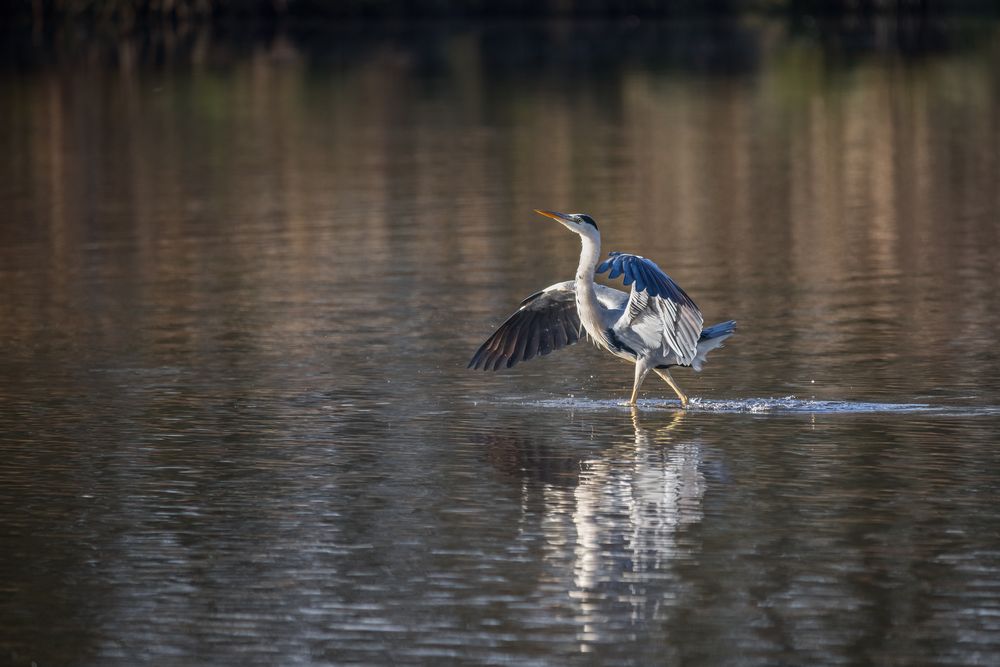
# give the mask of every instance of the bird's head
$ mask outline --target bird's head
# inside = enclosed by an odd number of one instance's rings
[[[586,214],[580,213],[562,213],[553,211],[541,210],[536,209],[535,212],[555,220],[559,222],[569,229],[583,236],[587,236],[591,238],[595,238],[599,237],[599,233],[597,225],[593,218]]]

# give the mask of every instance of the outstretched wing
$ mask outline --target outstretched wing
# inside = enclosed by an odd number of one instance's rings
[[[470,360],[468,367],[495,371],[502,367],[510,368],[520,361],[526,361],[578,342],[584,333],[577,311],[573,281],[568,281],[553,285],[526,298],[515,312],[483,343]]]
[[[668,276],[652,261],[641,256],[623,253],[612,252],[607,260],[597,267],[598,274],[610,271],[609,278],[613,279],[624,275],[624,285],[632,285],[632,290],[622,316],[613,328],[620,337],[640,342],[642,347],[663,356],[671,353],[680,365],[689,365],[697,353],[697,345],[704,321],[701,313],[694,301]]]

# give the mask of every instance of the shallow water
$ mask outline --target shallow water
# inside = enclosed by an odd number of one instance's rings
[[[847,415],[869,413],[916,413],[957,417],[988,416],[1000,416],[1000,406],[980,406],[970,407],[923,404],[888,403],[857,401],[805,400],[792,396],[780,397],[729,399],[716,400],[693,397],[686,408],[682,408],[677,399],[643,399],[638,402],[638,407],[644,411],[655,410],[698,412],[769,414],[799,413],[833,415],[838,414]],[[631,408],[625,400],[616,401],[573,397],[522,402],[520,404],[533,405],[543,408],[560,408],[572,411],[597,411],[617,409],[630,412]]]
[[[817,35],[765,22],[724,26],[426,26],[394,32],[353,27],[325,35],[302,31],[237,44],[213,34],[181,34],[171,47],[132,41],[41,57],[30,47],[0,75],[0,349],[0,657],[15,664],[135,665],[406,664],[989,664],[1000,649],[1000,366],[997,362],[1000,144],[997,26],[980,24],[929,26],[918,49],[885,25]],[[493,375],[464,369],[477,344],[530,292],[573,275],[579,242],[530,210],[536,207],[590,212],[600,223],[606,247],[652,256],[698,301],[709,323],[734,318],[740,330],[699,375],[680,369],[673,375],[696,400],[682,412],[665,383],[648,378],[637,413],[621,405],[631,387],[631,368],[583,344]]]

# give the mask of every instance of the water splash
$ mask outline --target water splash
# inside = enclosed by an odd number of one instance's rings
[[[691,400],[689,409],[699,411],[749,413],[753,414],[772,413],[872,413],[895,412],[911,413],[920,412],[934,412],[937,408],[928,404],[914,403],[891,403],[797,399],[794,395],[785,397],[753,398],[733,400],[710,400],[695,398]]]
[[[729,399],[712,399],[692,398],[687,412],[706,412],[744,414],[848,414],[883,413],[926,414],[942,416],[1000,416],[1000,406],[938,406],[921,403],[898,403],[801,399],[791,396],[780,397]],[[568,397],[533,401],[519,398],[519,402],[545,408],[581,410],[628,410],[627,403],[610,399],[593,399],[577,397]],[[642,399],[637,406],[642,410],[677,410],[681,407],[676,399]]]

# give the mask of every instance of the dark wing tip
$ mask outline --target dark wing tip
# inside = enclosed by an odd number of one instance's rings
[[[466,368],[496,371],[503,367],[510,368],[522,361],[526,361],[538,356],[543,356],[576,342],[580,336],[575,335],[581,324],[576,311],[575,294],[573,287],[557,284],[528,297],[517,310],[494,331],[472,356]]]

